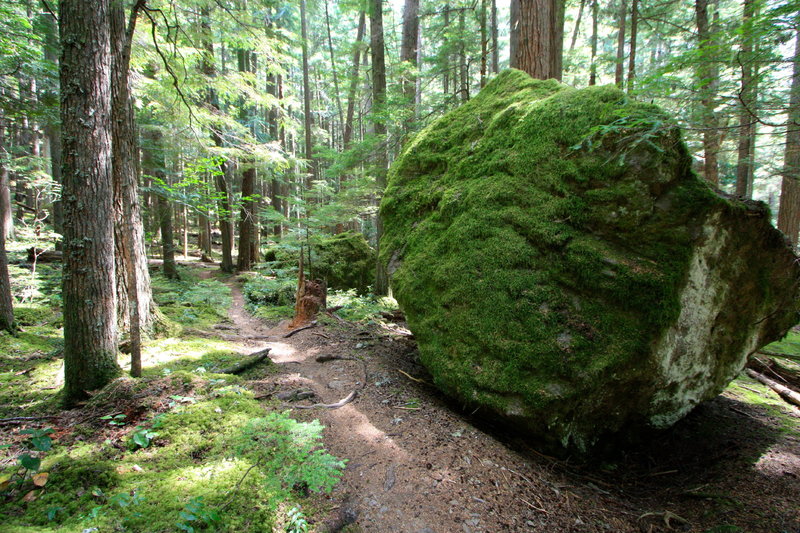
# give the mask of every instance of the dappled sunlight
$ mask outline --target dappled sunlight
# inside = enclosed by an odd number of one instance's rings
[[[772,477],[785,478],[788,476],[795,478],[800,474],[800,455],[797,450],[791,450],[787,448],[777,449],[773,448],[766,451],[758,460],[754,466],[755,470],[764,475]]]
[[[336,428],[347,432],[354,436],[360,437],[365,447],[371,447],[380,448],[382,454],[386,454],[400,462],[412,460],[410,454],[398,445],[391,436],[374,425],[367,416],[357,409],[357,405],[350,404],[331,412],[331,416],[335,419]]]
[[[282,342],[270,342],[267,346],[271,348],[269,356],[271,360],[276,363],[283,363],[302,360],[303,358],[301,353],[299,356],[297,350],[290,344]]]

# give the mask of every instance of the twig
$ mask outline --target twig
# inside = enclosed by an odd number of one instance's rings
[[[526,500],[522,498],[519,499],[533,509],[546,515],[550,514],[544,509],[536,506]]]
[[[231,491],[229,496],[226,502],[220,507],[220,511],[225,510],[229,506],[233,499],[233,498],[244,480],[248,475],[252,469],[259,465],[260,462],[256,462],[248,468],[240,479]]]
[[[300,327],[290,331],[284,335],[283,334],[283,338],[288,338],[301,331],[316,327],[318,321],[314,321],[309,324],[305,326]]]
[[[422,379],[418,378],[416,378],[412,376],[400,369],[397,369],[397,371],[409,379],[415,382],[426,384],[430,384],[428,382]]]
[[[28,417],[16,417],[6,418],[0,419],[0,424],[15,423],[19,423],[29,421],[34,421],[50,419],[54,419],[60,417],[57,415],[52,415],[48,416]]]
[[[331,404],[323,404],[319,403],[308,406],[300,405],[292,405],[286,407],[290,407],[300,409],[310,409],[319,408],[336,409],[341,407],[352,401],[357,395],[357,391],[353,390],[349,395],[338,402]]]

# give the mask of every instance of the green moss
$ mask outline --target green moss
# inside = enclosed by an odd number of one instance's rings
[[[329,289],[340,290],[355,289],[357,293],[362,295],[369,292],[369,286],[374,276],[375,262],[375,251],[371,248],[362,234],[354,232],[345,232],[324,239],[313,248],[314,252],[311,271],[312,277],[325,280]]]
[[[681,293],[700,228],[713,213],[734,221],[737,205],[719,198],[690,171],[690,159],[674,124],[655,106],[636,102],[614,87],[570,88],[552,81],[533,80],[522,72],[510,70],[501,74],[472,100],[433,123],[411,141],[393,165],[380,211],[385,227],[380,258],[390,269],[393,290],[419,342],[421,358],[441,388],[465,402],[525,420],[532,431],[569,440],[571,435],[592,435],[596,427],[619,428],[629,412],[647,408],[628,398],[630,390],[655,386],[636,377],[656,371],[647,357],[653,343],[679,315]],[[607,421],[575,415],[587,402],[608,411]],[[596,383],[610,381],[616,385],[597,390]],[[732,344],[743,347],[750,331]],[[784,316],[776,330],[788,326]],[[756,313],[764,299],[750,309]]]

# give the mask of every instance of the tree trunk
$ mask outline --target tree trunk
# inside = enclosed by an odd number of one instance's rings
[[[256,169],[251,163],[243,172],[241,193],[242,197],[242,204],[240,216],[239,231],[239,240],[237,269],[240,271],[251,271],[253,259],[251,247],[254,235],[254,226],[253,222],[254,218],[255,202],[253,198],[255,185]]]
[[[337,107],[340,126],[344,129],[344,123],[343,112],[339,88],[338,77],[331,33],[328,1],[325,0],[325,7],[326,23],[328,44],[331,62],[331,69],[334,83],[335,99]]]
[[[596,85],[597,71],[596,59],[597,55],[598,33],[598,0],[592,0],[592,24],[591,45],[590,68],[589,86]]]
[[[219,196],[217,204],[220,230],[222,234],[222,260],[220,266],[220,270],[227,273],[233,272],[231,223],[230,218],[230,197],[226,175],[229,166],[223,161],[220,165],[219,170],[214,177],[215,186]],[[203,7],[200,11],[201,21],[201,30],[205,54],[201,66],[202,73],[210,78],[215,78],[216,72],[213,43],[213,37],[210,25],[210,13],[208,9]],[[206,92],[206,105],[214,116],[219,114],[220,110],[217,95],[213,88],[208,88]],[[220,132],[214,127],[211,136],[215,146],[221,148],[224,144]]]
[[[576,21],[576,23],[574,28],[569,50],[572,51],[574,49],[579,31],[586,0],[581,0],[580,2],[578,14]]]
[[[400,54],[400,61],[408,64],[408,68],[410,72],[415,72],[417,67],[417,48],[419,33],[419,0],[405,0],[403,13],[402,34],[402,38]],[[402,91],[407,103],[412,106],[414,105],[415,97],[416,73],[411,74],[403,77],[402,84]]]
[[[520,40],[520,10],[520,0],[510,0],[510,17],[509,52],[509,64],[511,68],[521,69],[520,62],[519,48]]]
[[[12,235],[13,229],[13,223],[11,203],[10,184],[10,177],[9,170],[5,163],[9,158],[9,154],[6,146],[5,123],[5,119],[2,108],[0,106],[0,232],[3,236],[4,241],[8,239]]]
[[[114,256],[113,192],[111,166],[111,122],[109,1],[60,0],[60,32],[63,49],[60,66],[61,98],[64,156],[63,166],[64,260],[63,270],[65,403],[70,406],[87,397],[87,392],[102,388],[121,372],[116,361],[117,345]]]
[[[630,93],[634,91],[635,77],[635,68],[637,45],[638,17],[638,8],[639,0],[633,0],[631,11],[631,23],[630,44],[627,86],[627,92]]]
[[[44,131],[49,147],[51,167],[51,177],[54,183],[61,185],[62,157],[61,128],[60,122],[53,116],[45,122]],[[54,64],[58,65],[58,55],[60,47],[57,22],[52,14],[45,12],[42,16],[45,29],[44,56],[45,60],[50,61]],[[60,194],[52,203],[53,229],[56,233],[61,234],[63,229],[63,215]],[[57,105],[59,96],[57,86],[43,92],[42,97],[46,105]],[[61,248],[61,242],[57,242],[57,248]]]
[[[788,115],[782,184],[778,222],[778,227],[789,239],[796,249],[798,242],[798,231],[800,227],[800,26],[798,26],[795,36],[795,50]]]
[[[307,161],[308,169],[305,181],[305,186],[306,190],[310,190],[314,179],[316,178],[315,167],[313,156],[313,147],[312,128],[313,122],[311,112],[311,93],[309,75],[310,77],[308,58],[308,44],[306,10],[306,0],[301,0],[300,4],[301,16],[302,63],[303,90],[304,127],[305,143],[305,158]]]
[[[744,0],[743,19],[741,36],[742,42],[739,56],[742,70],[740,92],[739,131],[737,153],[736,186],[736,195],[745,198],[752,198],[752,191],[754,170],[756,123],[755,117],[758,92],[757,77],[754,72],[752,22],[755,12],[755,0]]]
[[[518,43],[516,47],[515,66],[538,79],[552,79],[561,80],[562,70],[563,44],[564,0],[531,0],[520,2],[518,25]]]
[[[360,45],[363,40],[365,31],[365,12],[360,10],[356,40],[354,47],[353,56],[352,71],[350,77],[350,84],[348,94],[348,98],[347,111],[343,136],[344,149],[348,148],[352,139],[353,127],[353,122],[357,92],[358,79],[359,75],[360,57],[361,49]]]
[[[715,110],[718,81],[718,70],[715,66],[715,53],[708,18],[708,0],[697,0],[695,2],[700,58],[698,69],[699,89],[703,111],[703,121],[704,173],[706,181],[714,187],[718,187],[719,183],[718,161],[719,143],[719,136],[717,120]]]
[[[129,66],[132,40],[139,8],[138,2],[133,6],[128,21],[122,2],[114,1],[110,7],[110,17],[112,56],[111,86],[112,110],[112,156],[115,232],[115,263],[118,331],[129,331],[132,358],[131,374],[136,377],[141,376],[141,331],[152,335],[154,323],[154,304],[152,297],[138,190],[140,170],[138,133],[135,121],[129,76]]]
[[[624,85],[624,60],[625,54],[624,50],[626,30],[627,6],[626,0],[620,0],[618,27],[617,46],[615,70],[615,83],[618,88],[622,89]]]
[[[486,0],[481,0],[480,9],[480,26],[481,48],[480,80],[480,87],[482,88],[486,85],[486,80],[488,60],[488,49],[487,26],[487,11]]]
[[[449,39],[446,31],[443,37],[443,47],[445,50],[444,56],[442,61],[443,65],[442,69],[443,71],[443,93],[445,97],[449,97],[450,89],[451,56],[449,52]],[[450,22],[450,5],[449,3],[445,5],[443,12],[443,18],[444,28],[449,28]]]
[[[469,72],[467,59],[465,38],[459,39],[459,40],[458,63],[459,67],[459,83],[458,90],[462,102],[468,101],[470,96],[469,92]],[[465,10],[461,9],[459,12],[458,25],[459,23],[459,33],[462,37],[465,34],[466,20]]]
[[[13,305],[5,246],[6,240],[6,233],[4,224],[0,229],[0,330],[16,333],[16,326],[13,311]],[[3,111],[0,107],[0,222],[10,221],[10,205],[8,193],[8,170],[5,164],[6,159],[5,140],[5,125]]]
[[[375,133],[379,140],[379,144],[375,159],[376,184],[378,193],[378,200],[382,196],[387,183],[387,171],[386,126],[382,118],[386,100],[385,48],[384,40],[382,0],[371,0],[370,28],[371,36],[372,81],[373,97],[373,117]],[[388,294],[388,274],[379,259],[376,263],[376,274],[374,291],[376,295],[383,295]],[[377,215],[376,228],[376,236],[377,242],[376,251],[380,252],[380,242],[383,232],[383,224],[381,218]]]
[[[492,50],[492,73],[499,74],[499,39],[498,16],[497,5],[496,0],[491,0],[491,28]]]

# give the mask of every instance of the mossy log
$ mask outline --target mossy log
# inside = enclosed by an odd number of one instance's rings
[[[420,360],[429,368],[437,386],[471,410],[504,420],[542,441],[584,452],[609,434],[624,435],[644,427],[667,428],[698,404],[717,395],[742,369],[750,353],[785,334],[798,320],[800,264],[783,236],[771,226],[768,207],[758,202],[745,203],[716,193],[692,172],[692,161],[675,122],[656,106],[637,102],[613,86],[572,89],[553,80],[534,80],[520,71],[508,70],[495,77],[475,98],[428,126],[408,143],[392,167],[380,210],[385,231],[379,250],[390,273],[392,289],[419,344]]]
[[[271,348],[267,348],[253,353],[246,359],[232,366],[219,371],[218,373],[227,374],[239,374],[255,366],[268,359]]]

